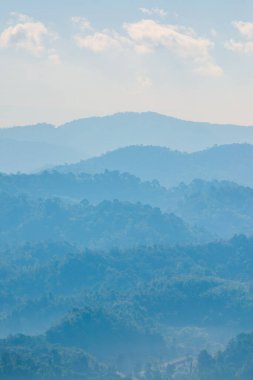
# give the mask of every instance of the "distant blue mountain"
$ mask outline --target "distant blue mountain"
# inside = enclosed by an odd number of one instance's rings
[[[177,150],[191,152],[205,149],[216,144],[248,143],[253,144],[253,127],[246,127],[230,125],[220,125],[186,121],[150,112],[144,113],[121,113],[110,116],[87,118],[70,122],[57,128],[51,125],[43,124],[5,129],[0,129],[0,142],[6,144],[6,139],[15,141],[16,160],[9,152],[5,154],[7,165],[0,156],[0,171],[22,171],[35,170],[46,165],[50,162],[53,165],[66,162],[71,162],[92,157],[118,148],[133,145],[154,145],[167,147]],[[37,163],[32,154],[27,157],[21,157],[25,148],[17,142],[28,143],[43,143],[61,147],[69,152],[60,156],[47,158],[47,153],[41,150],[41,154],[45,159]]]
[[[35,141],[21,141],[10,139],[0,139],[0,171],[8,173],[23,172],[31,172],[40,169],[45,169],[52,166],[52,164],[61,164],[64,162],[71,162],[79,159],[80,155],[77,154],[74,149],[45,142]]]
[[[206,180],[223,180],[232,181],[245,186],[249,186],[253,187],[253,171],[250,170],[253,160],[253,145],[245,144],[234,144],[230,145],[217,146],[202,151],[191,153],[184,153],[164,148],[153,146],[133,146],[116,150],[92,159],[85,160],[76,164],[60,166],[57,170],[63,172],[84,173],[99,173],[108,170],[114,171],[127,172],[139,177],[143,180],[151,181],[155,179],[159,181],[162,185],[169,187],[176,186],[182,182],[189,183],[196,178]]]

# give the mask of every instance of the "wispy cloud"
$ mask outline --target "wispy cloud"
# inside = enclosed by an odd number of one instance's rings
[[[129,45],[129,40],[125,37],[113,30],[105,29],[101,31],[96,31],[92,26],[89,20],[88,21],[85,17],[76,17],[72,17],[71,21],[78,27],[79,31],[74,37],[74,39],[78,47],[87,49],[92,51],[95,53],[102,53],[108,50],[119,50],[125,45]]]
[[[90,30],[92,30],[92,27],[90,22],[87,18],[78,16],[76,16],[71,18],[72,23],[78,26],[79,27],[81,31]]]
[[[239,32],[241,35],[245,37],[250,39],[253,38],[253,22],[252,22],[234,21],[232,24]]]
[[[229,50],[234,52],[241,53],[249,54],[253,53],[253,41],[249,41],[245,42],[239,41],[231,40],[225,43],[225,47]]]
[[[138,52],[153,52],[160,48],[164,48],[182,58],[192,61],[196,67],[195,71],[201,75],[220,76],[223,74],[223,70],[214,62],[211,56],[210,51],[214,44],[210,40],[203,38],[197,36],[192,29],[187,28],[175,25],[163,24],[157,22],[153,20],[142,20],[135,23],[125,23],[124,28],[131,39],[131,40],[135,42],[137,47],[141,47]]]
[[[140,8],[140,10],[144,15],[151,16],[156,15],[160,17],[164,17],[168,14],[167,13],[164,9],[158,8]]]
[[[85,48],[90,50],[96,53],[101,53],[113,49],[120,50],[124,46],[129,44],[129,40],[123,36],[113,31],[105,30],[101,32],[96,32],[90,35],[81,35],[79,34],[75,36],[75,40],[77,44],[80,48]]]
[[[59,58],[57,54],[56,50],[51,47],[51,43],[56,40],[57,36],[47,28],[45,24],[39,21],[36,21],[26,15],[15,13],[10,14],[16,18],[16,22],[12,22],[0,35],[0,48],[7,49],[5,48],[15,47],[13,48],[24,50],[37,57],[46,56],[55,63],[59,63]]]
[[[237,41],[231,38],[229,41],[225,42],[225,48],[229,50],[234,52],[248,54],[252,54],[253,52],[253,22],[233,21],[232,24],[237,30],[244,39],[245,40]]]
[[[145,54],[148,55],[156,52],[160,49],[164,49],[173,54],[186,61],[190,61],[193,65],[194,72],[200,75],[220,77],[223,73],[222,68],[215,63],[211,55],[211,50],[214,44],[209,39],[200,37],[191,29],[182,26],[166,24],[150,19],[146,19],[133,23],[123,23],[123,31],[119,32],[112,30],[92,31],[92,32],[81,30],[80,24],[80,31],[74,38],[76,43],[80,48],[84,48],[92,51],[96,53],[102,53],[111,50],[116,50],[121,51],[125,49],[141,55]],[[79,24],[79,19],[75,21]],[[89,23],[86,27],[90,27]]]
[[[11,12],[10,15],[12,19],[12,21],[8,22],[11,24],[16,22],[20,22],[23,23],[32,21],[32,18],[29,16],[28,15],[16,12]]]

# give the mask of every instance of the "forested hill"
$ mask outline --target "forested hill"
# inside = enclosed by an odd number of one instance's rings
[[[225,350],[212,355],[205,350],[201,351],[195,365],[193,358],[189,356],[176,361],[166,362],[160,366],[157,364],[149,364],[142,372],[137,365],[132,376],[125,376],[121,373],[103,364],[98,363],[94,358],[79,348],[69,348],[53,345],[39,338],[30,338],[22,335],[0,342],[0,355],[2,352],[1,364],[0,369],[1,379],[6,380],[14,379],[37,380],[116,380],[122,379],[129,380],[139,379],[144,380],[227,380],[251,380],[252,376],[253,362],[252,358],[253,350],[253,334],[242,334],[230,341]],[[118,362],[122,361],[122,357],[118,357]]]
[[[209,347],[213,353],[231,337],[240,331],[253,329],[252,315],[253,311],[252,284],[252,254],[253,240],[241,236],[227,242],[180,248],[144,248],[125,250],[114,249],[109,252],[82,250],[64,243],[27,244],[6,249],[1,248],[0,260],[1,266],[0,290],[1,304],[0,329],[2,336],[10,331],[36,335],[38,337],[15,336],[0,341],[0,372],[4,380],[8,378],[9,374],[33,380],[60,379],[82,379],[81,374],[86,374],[88,379],[102,379],[118,371],[138,374],[137,378],[150,380],[150,372],[160,376],[171,374],[166,380],[177,379],[183,380],[181,370],[179,357],[186,367],[188,379],[205,379],[208,372],[210,380],[233,379],[240,373],[239,380],[250,380],[246,375],[251,372],[252,358],[252,335],[243,335],[229,345],[226,351],[213,356],[205,352],[200,353],[194,377],[190,377],[188,362],[189,354],[196,358],[200,349]],[[97,360],[104,362],[104,366],[99,365]],[[113,364],[115,371],[108,371]],[[98,360],[91,359],[91,354]],[[153,377],[157,380],[164,377]]]
[[[5,193],[0,193],[0,205],[1,209],[0,224],[0,241],[11,244],[29,241],[67,241],[89,247],[94,247],[106,249],[113,247],[129,247],[139,245],[154,245],[179,244],[183,245],[191,243],[196,243],[208,239],[208,234],[202,234],[189,227],[178,217],[173,214],[162,213],[160,209],[146,205],[115,201],[104,201],[96,206],[91,205],[85,200],[71,205],[58,199],[38,200],[32,200],[24,196],[10,196]]]
[[[56,172],[44,172],[40,174],[28,175],[21,174],[17,175],[0,175],[0,192],[16,197],[26,195],[32,200],[55,198],[60,198],[65,202],[79,202],[85,199],[95,206],[105,200],[112,201],[117,200],[121,202],[141,203],[143,206],[148,204],[154,207],[158,207],[164,212],[169,214],[173,213],[183,219],[192,229],[196,228],[203,233],[209,231],[209,237],[227,239],[236,234],[245,234],[249,236],[253,234],[253,189],[225,181],[208,181],[196,180],[188,185],[183,184],[171,189],[167,189],[159,185],[158,181],[148,182],[143,182],[135,176],[126,173],[112,172],[107,171],[99,174],[84,174],[61,173]],[[3,213],[9,202],[3,206]],[[152,222],[146,220],[145,224]]]
[[[230,342],[225,350],[216,354],[217,355],[212,356],[205,351],[201,352],[198,358],[197,368],[193,376],[193,379],[200,380],[208,379],[213,380],[251,380],[253,371],[253,333],[249,334],[241,334]]]
[[[252,294],[253,260],[252,254],[253,240],[239,236],[227,242],[211,243],[204,245],[184,247],[139,247],[134,249],[122,250],[115,248],[106,251],[82,249],[64,242],[27,243],[6,248],[1,245],[0,261],[1,265],[0,289],[7,289],[1,292],[1,335],[6,334],[10,331],[32,333],[48,328],[48,324],[73,308],[80,308],[90,305],[94,308],[104,308],[109,312],[119,314],[122,319],[149,326],[160,325],[161,333],[178,339],[178,353],[187,348],[187,344],[192,348],[197,345],[196,340],[185,343],[180,347],[180,337],[176,328],[193,327],[192,334],[196,333],[195,328],[210,328],[210,335],[214,334],[211,340],[222,339],[223,335],[230,334],[230,328],[234,334],[239,329],[253,327],[252,316],[253,301]],[[206,339],[204,332],[199,331],[198,338],[200,342]],[[175,346],[173,355],[177,355]],[[217,329],[220,335],[216,336]]]
[[[125,172],[135,175],[143,180],[157,180],[163,185],[167,187],[176,186],[182,182],[189,183],[196,178],[207,180],[226,180],[236,182],[239,184],[253,187],[253,175],[249,168],[253,160],[253,145],[239,144],[234,144],[230,145],[216,146],[209,149],[192,153],[184,153],[157,146],[133,146],[120,149],[110,152],[98,157],[82,161],[76,164],[64,165],[57,168],[60,172],[84,173],[98,173],[107,170]]]
[[[253,189],[248,187],[243,187],[233,183],[225,181],[212,181],[208,182],[200,180],[195,180],[188,185],[181,184],[181,185],[168,191],[167,204],[167,211],[172,212],[181,217],[190,225],[194,225],[201,226],[213,234],[224,238],[228,238],[234,235],[243,233],[249,235],[253,235]]]
[[[251,166],[253,159],[253,145],[234,144],[214,147],[203,151],[186,153],[155,146],[129,146],[77,164],[59,166],[31,174],[0,174],[0,339],[0,378],[4,380],[116,380],[120,379],[145,380],[252,380],[252,335],[247,333],[253,330],[253,180]],[[158,121],[162,121],[159,138],[168,137],[168,119],[152,114],[145,119],[144,115],[131,114],[78,122],[57,128],[47,125],[0,131],[0,146],[20,148],[25,159],[16,155],[17,165],[33,165],[30,155],[35,153],[34,164],[38,164],[37,158],[44,160],[43,151],[47,150],[52,166],[54,153],[61,159],[65,156],[65,149],[78,155],[88,147],[101,154],[104,146],[112,148],[126,132],[130,119],[132,131],[138,128],[137,143],[145,136],[149,142]],[[197,129],[209,131],[209,125],[190,125],[169,119],[181,131],[189,127],[186,143],[190,144]],[[231,139],[239,140],[237,127],[223,126],[222,131],[229,131]],[[221,131],[214,127],[212,137],[220,139]],[[199,133],[196,144],[204,144],[205,138]],[[109,130],[117,134],[111,142]],[[100,136],[93,147],[94,133]],[[125,135],[124,145],[133,137]],[[228,341],[242,332],[240,336],[227,345]],[[244,128],[243,133],[250,132],[252,128]],[[120,124],[124,134],[118,130]]]
[[[70,173],[60,173],[55,171],[28,175],[23,174],[11,175],[0,174],[0,191],[5,192],[11,195],[25,194],[33,198],[45,198],[60,197],[69,201],[86,199],[95,204],[99,203],[105,200],[113,201],[115,199],[136,203],[139,202],[156,206],[166,210],[167,202],[167,190],[156,181],[150,182],[144,182],[132,175],[125,173],[120,173],[116,171],[112,172],[107,171],[100,174],[84,174],[77,175]]]

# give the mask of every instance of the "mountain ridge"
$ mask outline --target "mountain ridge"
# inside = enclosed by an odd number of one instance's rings
[[[24,140],[31,143],[40,142],[55,145],[60,145],[66,149],[70,149],[77,152],[70,157],[65,156],[61,159],[61,163],[68,163],[97,156],[112,150],[133,145],[152,145],[161,146],[185,152],[196,152],[210,147],[216,145],[220,145],[238,143],[244,143],[253,144],[253,127],[238,126],[226,124],[222,125],[216,124],[187,121],[155,113],[148,112],[144,113],[120,113],[109,116],[80,119],[66,123],[58,127],[48,124],[38,124],[34,126],[26,126],[0,129],[0,142],[9,139],[16,141],[16,145]],[[38,170],[48,162],[45,162],[38,166],[35,162],[31,170],[30,168],[33,159],[32,155],[25,159],[15,160],[12,156],[12,152],[15,148],[11,148],[9,153],[5,154],[9,162],[13,162],[14,171]],[[5,164],[0,164],[0,171],[9,171]],[[54,158],[52,165],[60,164]],[[19,150],[23,151],[22,145]]]
[[[118,112],[110,114],[100,115],[86,116],[78,118],[73,119],[59,124],[55,124],[48,122],[39,122],[34,124],[24,125],[15,125],[7,127],[0,127],[0,131],[5,130],[17,128],[42,127],[51,127],[56,129],[64,127],[77,122],[91,120],[98,120],[110,118],[116,118],[124,116],[148,116],[159,117],[163,118],[167,120],[182,122],[197,125],[199,124],[208,126],[213,125],[224,127],[232,127],[253,128],[253,124],[251,125],[246,125],[226,122],[222,123],[223,122],[217,122],[219,123],[208,121],[196,121],[170,115],[153,111],[147,111],[139,112],[131,111],[127,112]]]
[[[192,153],[181,152],[164,147],[152,146],[131,146],[114,150],[100,156],[81,161],[78,163],[61,166],[54,168],[58,171],[67,173],[72,172],[78,174],[83,172],[88,173],[100,173],[106,170],[113,171],[126,172],[136,176],[145,181],[158,180],[163,186],[170,187],[178,186],[181,182],[188,183],[195,179],[212,180],[224,180],[238,183],[240,185],[253,187],[253,178],[248,169],[253,161],[253,145],[247,144],[232,144],[218,146]]]

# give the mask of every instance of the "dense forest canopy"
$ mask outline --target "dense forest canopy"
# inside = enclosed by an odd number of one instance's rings
[[[121,379],[142,380],[252,380],[253,354],[252,334],[253,328],[253,188],[240,185],[239,177],[224,176],[222,166],[219,175],[209,178],[201,176],[172,187],[162,186],[158,180],[161,173],[153,178],[143,168],[147,153],[169,156],[173,153],[161,148],[131,147],[91,161],[33,174],[0,174],[0,375],[3,380],[116,380]],[[143,161],[137,159],[137,171],[143,172],[139,179],[134,171],[121,173],[123,162],[113,157],[143,154]],[[219,155],[242,147],[212,148],[207,154],[217,155],[217,164],[211,160],[216,171],[220,161]],[[175,157],[185,159],[186,154],[174,152]],[[89,173],[81,172],[86,165],[90,165]],[[176,165],[174,179],[179,169]],[[167,160],[162,160],[165,169]]]
[[[59,198],[67,204],[88,200],[91,205],[101,204],[105,200],[112,201],[117,200],[121,202],[139,203],[159,208],[168,214],[172,213],[181,218],[192,230],[197,229],[200,238],[213,239],[217,238],[230,239],[236,234],[252,235],[253,213],[253,189],[249,187],[244,187],[228,181],[211,181],[195,180],[188,185],[182,184],[171,189],[163,188],[157,181],[143,182],[135,176],[124,173],[106,171],[99,174],[78,174],[68,173],[64,174],[54,171],[31,175],[0,175],[0,192],[2,200],[5,194],[16,197],[25,196],[32,200],[26,202],[46,200]]]

